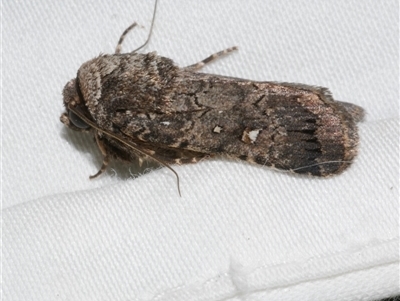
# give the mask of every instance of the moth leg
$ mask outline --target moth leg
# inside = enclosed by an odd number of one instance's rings
[[[206,65],[206,64],[210,63],[223,56],[237,50],[238,49],[235,45],[234,47],[228,48],[219,52],[213,54],[201,61],[192,65],[190,65],[186,67],[184,67],[185,70],[190,71],[196,71],[200,69]]]
[[[150,29],[149,34],[145,42],[139,47],[133,51],[131,52],[133,53],[137,52],[140,49],[147,45],[150,39],[152,32],[154,24],[155,17],[158,0],[156,0],[154,4],[154,8],[152,20]],[[125,37],[137,24],[136,22],[135,22],[126,29],[121,36],[117,45],[115,52],[115,54],[119,54],[121,51],[123,41]]]
[[[107,155],[103,158],[103,162],[101,167],[98,172],[94,175],[89,176],[90,179],[93,179],[99,176],[103,173],[104,173],[107,168],[107,167],[109,163],[109,156]]]
[[[99,139],[99,135],[97,131],[96,131],[95,135],[95,139],[98,146],[103,156],[103,160],[101,168],[99,170],[96,174],[89,177],[91,179],[93,179],[99,176],[103,173],[105,172],[109,163],[109,156],[107,153],[106,148],[102,140]]]
[[[137,23],[135,22],[127,28],[122,34],[118,42],[115,52],[115,54],[119,54],[120,53],[122,48],[122,44],[126,35],[136,26],[137,26]]]

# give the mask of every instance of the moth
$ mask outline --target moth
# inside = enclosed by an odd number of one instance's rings
[[[210,56],[199,63],[180,68],[170,59],[152,52],[145,54],[136,52],[121,53],[121,46],[125,36],[137,23],[133,23],[121,36],[114,54],[103,54],[83,64],[79,69],[75,78],[69,81],[62,90],[65,111],[60,118],[61,122],[74,131],[91,132],[104,158],[100,170],[89,178],[95,178],[105,171],[111,158],[126,161],[151,158],[169,168],[177,175],[169,164],[195,163],[204,158],[224,155],[282,170],[315,176],[328,176],[340,173],[350,165],[356,155],[359,141],[356,123],[362,119],[364,112],[361,107],[345,102],[335,101],[327,88],[291,83],[261,82],[198,72],[203,66],[237,49],[233,47]]]

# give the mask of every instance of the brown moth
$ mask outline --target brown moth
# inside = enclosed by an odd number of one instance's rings
[[[73,130],[92,132],[104,159],[101,169],[91,179],[106,171],[110,158],[131,161],[137,158],[151,158],[171,169],[169,164],[194,163],[206,157],[224,155],[282,170],[317,176],[328,176],[340,173],[348,167],[356,155],[359,140],[356,123],[362,119],[364,112],[362,108],[355,105],[334,100],[328,89],[300,84],[255,81],[197,72],[206,64],[236,49],[235,47],[217,53],[196,64],[181,68],[168,58],[160,56],[153,52],[145,54],[136,52],[120,53],[122,43],[125,36],[136,24],[132,24],[122,35],[114,54],[103,54],[85,63],[79,68],[76,78],[69,81],[63,89],[63,99],[66,112],[61,115],[61,122]]]

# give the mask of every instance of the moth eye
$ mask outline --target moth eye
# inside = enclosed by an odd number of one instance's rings
[[[90,126],[86,123],[79,117],[73,112],[71,111],[69,111],[69,120],[77,127],[81,129],[88,129]]]

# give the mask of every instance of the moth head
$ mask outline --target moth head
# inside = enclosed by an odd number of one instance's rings
[[[84,102],[83,97],[79,89],[79,86],[76,79],[71,79],[65,86],[63,90],[63,101],[66,111],[60,116],[60,121],[70,128],[77,131],[88,131],[91,127],[69,108],[77,108],[84,107]]]

